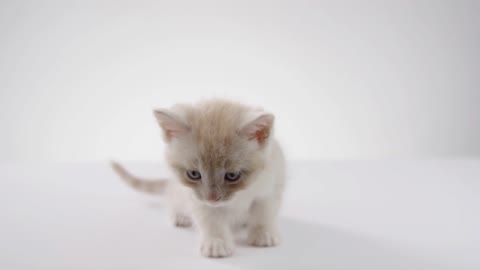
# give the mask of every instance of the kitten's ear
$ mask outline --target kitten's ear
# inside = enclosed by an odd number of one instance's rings
[[[259,116],[254,120],[248,123],[240,129],[240,134],[247,137],[248,140],[255,140],[261,145],[269,138],[273,125],[274,119],[274,115],[266,113]]]
[[[184,122],[180,120],[172,113],[167,110],[162,109],[158,109],[153,111],[153,113],[160,127],[163,129],[165,138],[167,142],[176,137],[178,137],[190,130],[190,128]]]

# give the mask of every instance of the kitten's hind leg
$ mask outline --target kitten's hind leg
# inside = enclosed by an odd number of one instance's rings
[[[179,213],[175,213],[173,216],[174,221],[174,225],[177,227],[191,227],[192,225],[192,219],[187,215]]]
[[[177,227],[182,227],[184,228],[191,227],[193,223],[191,216],[187,213],[186,209],[180,204],[171,204],[169,207],[170,216],[173,224]]]
[[[278,230],[277,231],[276,219],[280,203],[280,199],[275,197],[266,199],[254,201],[250,210],[250,215],[247,242],[249,245],[263,247],[268,247],[278,245],[280,242],[280,236]]]

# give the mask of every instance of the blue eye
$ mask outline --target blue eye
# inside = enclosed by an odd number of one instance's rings
[[[241,173],[239,172],[227,172],[224,177],[225,181],[231,182],[235,182],[235,181],[239,180],[239,179],[241,175]]]
[[[198,171],[194,170],[190,170],[186,172],[188,177],[192,180],[200,180],[201,178],[201,173]]]

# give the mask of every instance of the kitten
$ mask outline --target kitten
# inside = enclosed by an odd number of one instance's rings
[[[232,255],[234,250],[233,229],[236,225],[247,224],[247,241],[249,245],[266,247],[277,245],[280,240],[276,220],[281,202],[285,179],[285,162],[281,148],[273,136],[274,116],[261,110],[222,100],[212,100],[193,105],[176,105],[170,110],[155,110],[154,115],[163,131],[164,139],[167,144],[166,158],[176,177],[171,181],[146,181],[133,177],[118,164],[114,163],[114,168],[124,180],[137,189],[154,193],[165,191],[175,226],[189,226],[193,223],[197,226],[200,234],[200,253],[207,257],[224,257]]]

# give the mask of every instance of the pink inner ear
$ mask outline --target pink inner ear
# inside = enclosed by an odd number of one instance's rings
[[[249,140],[257,139],[255,140],[257,140],[259,144],[263,144],[269,137],[270,135],[270,131],[273,121],[273,116],[271,115],[265,115],[258,118],[251,123],[246,126],[244,130],[244,132]]]
[[[163,129],[164,129],[165,135],[168,141],[169,140],[175,137],[176,137],[182,132],[186,131],[187,129],[186,127],[180,126],[176,123],[173,124],[171,123],[166,122],[161,124]]]
[[[248,137],[250,139],[248,140],[256,139],[260,145],[264,143],[267,138],[268,140],[269,134],[269,129],[266,127],[262,127],[262,129],[259,129],[257,130]]]
[[[171,140],[174,136],[175,138],[175,133],[177,132],[170,130],[165,130],[165,135],[168,141],[169,140]]]
[[[169,142],[173,137],[178,137],[180,133],[185,132],[189,130],[188,126],[187,126],[179,120],[175,118],[172,114],[164,111],[158,110],[159,111],[154,111],[155,117],[156,117],[159,124],[164,131],[165,137]]]

